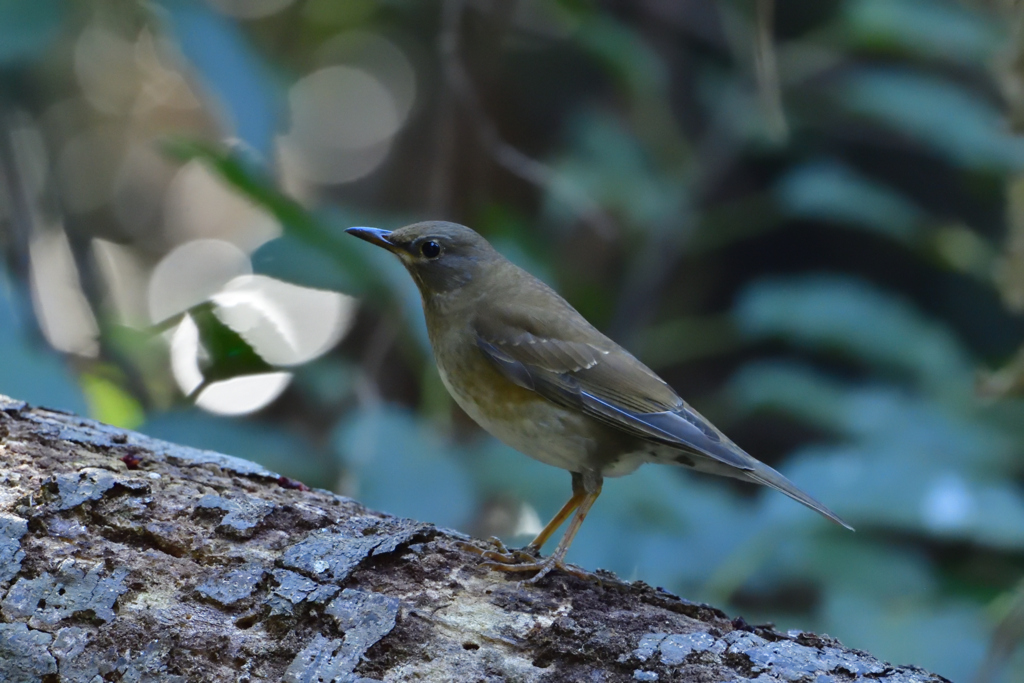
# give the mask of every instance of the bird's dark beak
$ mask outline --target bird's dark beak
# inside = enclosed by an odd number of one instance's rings
[[[391,231],[381,229],[366,227],[352,227],[345,230],[345,232],[373,244],[394,252],[396,248],[395,244],[388,240]]]

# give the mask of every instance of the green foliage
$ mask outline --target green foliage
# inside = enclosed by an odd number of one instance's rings
[[[871,48],[899,50],[930,59],[947,60],[969,64],[983,64],[996,56],[1004,36],[996,20],[954,2],[921,0],[857,0],[845,3],[844,29],[853,44]]]
[[[662,226],[671,212],[678,209],[685,190],[678,179],[660,171],[633,132],[621,122],[610,116],[589,112],[571,125],[572,139],[567,143],[571,152],[556,166],[564,180],[590,196],[602,197],[602,206],[620,216],[628,228],[653,230]],[[549,196],[549,219],[556,224],[568,224],[572,218],[571,207],[566,206],[557,195]]]
[[[904,243],[913,244],[921,238],[925,216],[919,208],[888,186],[864,177],[854,170],[834,161],[819,161],[796,167],[781,179],[776,188],[777,200],[784,209],[795,217],[840,224],[849,227],[873,231]]]
[[[243,336],[223,322],[216,314],[215,304],[208,302],[189,309],[188,315],[197,327],[200,349],[200,369],[203,375],[203,381],[192,393],[196,397],[201,389],[212,383],[242,376],[271,372],[275,369],[266,362]]]
[[[853,112],[873,119],[947,159],[951,163],[970,169],[991,169],[1003,171],[1019,171],[1024,165],[1024,141],[1007,136],[1003,118],[993,104],[986,102],[981,93],[971,92],[947,80],[904,69],[865,69],[847,77],[836,94],[841,103]]]
[[[79,380],[89,406],[89,413],[102,422],[127,429],[136,429],[145,421],[145,413],[138,401],[130,394],[123,389],[120,383],[98,375],[83,374]]]
[[[970,391],[971,365],[949,330],[927,320],[912,306],[863,282],[837,276],[814,275],[784,280],[771,280],[755,283],[738,299],[735,312],[740,329],[755,337],[776,336],[808,349],[823,349],[863,365],[906,375],[922,388],[947,396],[962,395]]]

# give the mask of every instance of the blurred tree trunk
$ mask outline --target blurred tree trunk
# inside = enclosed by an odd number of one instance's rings
[[[33,408],[0,396],[0,678],[4,681],[339,681],[378,680],[482,681],[829,680],[865,675],[891,682],[945,680],[911,667],[891,667],[826,637],[809,634],[785,635],[730,619],[715,608],[688,602],[639,582],[627,585],[608,575],[603,587],[557,573],[533,587],[478,566],[478,556],[460,549],[462,538],[424,523],[382,515],[327,491],[313,491],[244,460],[158,441],[59,412]]]

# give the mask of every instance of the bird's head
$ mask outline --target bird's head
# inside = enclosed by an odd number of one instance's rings
[[[445,294],[461,288],[479,279],[489,266],[504,259],[484,238],[469,228],[453,223],[438,221],[429,221],[409,225],[392,231],[363,227],[348,228],[346,232],[385,249],[397,255],[415,280],[425,298],[440,294]]]

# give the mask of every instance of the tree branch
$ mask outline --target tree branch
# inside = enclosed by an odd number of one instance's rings
[[[479,557],[460,547],[470,539],[417,521],[391,517],[324,490],[311,491],[250,461],[176,445],[0,397],[0,679],[8,682],[122,680],[201,681],[522,681],[813,680],[884,675],[887,683],[937,683],[945,679],[911,667],[892,667],[823,636],[779,633],[732,620],[716,608],[687,601],[639,582],[625,583],[606,573],[603,587],[558,573],[532,586],[478,566]]]

